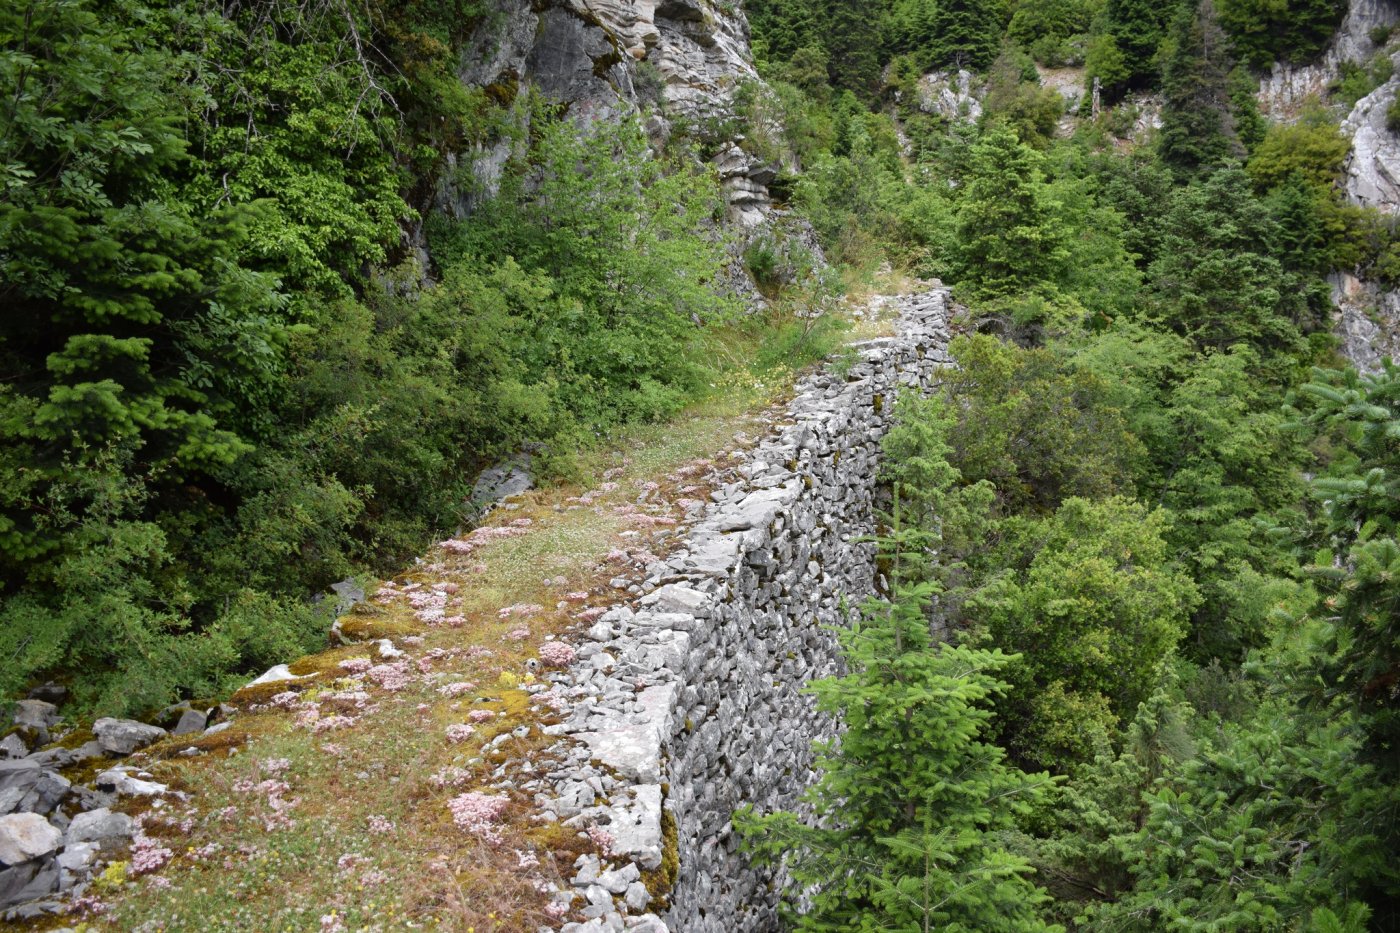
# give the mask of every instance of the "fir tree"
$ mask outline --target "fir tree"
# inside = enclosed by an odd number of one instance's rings
[[[1201,0],[1194,13],[1180,13],[1173,27],[1171,50],[1163,71],[1163,90],[1166,100],[1162,114],[1160,153],[1163,162],[1179,174],[1186,175],[1243,158],[1245,152],[1236,132],[1231,106],[1230,73],[1233,66],[1228,53],[1228,40],[1218,23],[1212,0]]]
[[[1043,156],[1017,140],[1015,134],[1005,127],[995,127],[972,148],[970,169],[958,208],[958,244],[957,271],[961,282],[988,295],[1012,294],[1057,279],[1069,254],[1063,244],[1063,232],[1054,221],[1055,209],[1042,173]]]
[[[994,0],[898,0],[892,15],[891,27],[897,47],[902,51],[912,53],[923,69],[941,68],[979,70],[988,66],[996,56],[1004,17],[1004,6]]]
[[[1114,46],[1121,55],[1126,84],[1135,87],[1145,86],[1156,74],[1156,56],[1163,37],[1164,27],[1174,8],[1174,3],[1157,0],[1108,0],[1104,10],[1106,34],[1112,37]]]
[[[1050,784],[1049,776],[1024,774],[1006,764],[1004,751],[984,739],[992,717],[987,703],[1006,689],[995,674],[1012,659],[998,652],[931,643],[927,609],[933,586],[910,581],[910,564],[923,562],[927,536],[900,527],[897,514],[892,535],[880,543],[893,567],[894,590],[889,601],[872,599],[840,637],[849,674],[811,685],[821,710],[841,715],[846,728],[840,740],[821,747],[821,777],[806,797],[818,816],[814,826],[787,812],[759,816],[744,810],[735,820],[749,848],[761,862],[784,861],[794,879],[790,895],[810,894],[811,908],[792,918],[799,931],[986,931],[1012,933],[1058,930],[1039,919],[1037,908],[1046,896],[1028,880],[1029,864],[1000,845],[996,833],[1012,828]]]

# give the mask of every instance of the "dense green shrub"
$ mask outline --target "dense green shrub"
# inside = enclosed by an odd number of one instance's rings
[[[997,677],[1011,659],[999,652],[931,644],[924,608],[933,590],[929,584],[899,582],[889,602],[870,600],[840,636],[848,674],[811,685],[820,709],[841,715],[846,727],[841,740],[821,747],[820,779],[806,796],[817,817],[811,823],[790,812],[757,815],[746,809],[735,816],[746,845],[761,862],[780,862],[792,873],[788,904],[796,930],[871,929],[910,931],[956,929],[1019,932],[1060,930],[1036,916],[1045,896],[1030,879],[1030,865],[999,840],[1051,785],[1048,775],[1026,775],[1007,764],[1004,751],[988,741],[991,701],[1006,688]],[[918,537],[901,533],[896,517],[894,536],[883,545],[898,566],[919,554]]]

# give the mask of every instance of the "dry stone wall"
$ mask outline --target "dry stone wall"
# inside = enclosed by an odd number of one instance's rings
[[[947,294],[940,289],[898,299],[898,335],[855,345],[856,357],[802,382],[789,408],[790,423],[753,449],[738,472],[744,479],[717,490],[677,552],[648,578],[635,608],[617,608],[597,621],[555,694],[568,698],[567,719],[551,730],[578,740],[569,765],[550,775],[556,792],[537,801],[571,826],[595,829],[613,855],[580,857],[570,886],[555,897],[583,909],[588,922],[567,925],[565,931],[643,930],[682,933],[747,933],[777,929],[777,888],[740,853],[730,816],[746,802],[765,810],[792,807],[813,778],[812,741],[833,735],[834,725],[802,690],[810,680],[838,673],[839,659],[833,629],[874,587],[873,533],[881,443],[901,388],[926,388],[947,360]]]

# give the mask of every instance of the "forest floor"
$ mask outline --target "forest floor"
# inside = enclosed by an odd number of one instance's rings
[[[549,681],[550,658],[608,608],[630,602],[648,563],[666,555],[714,486],[730,480],[730,461],[780,423],[796,374],[780,366],[740,371],[706,400],[666,423],[632,427],[583,456],[580,473],[588,482],[532,490],[491,513],[477,530],[435,545],[339,621],[343,644],[289,665],[299,679],[247,687],[230,698],[239,711],[225,731],[168,739],[129,760],[184,797],[130,804],[143,826],[130,862],[111,864],[64,923],[95,930],[308,931],[436,929],[470,932],[533,931],[573,919],[550,911],[551,884],[570,877],[576,856],[598,849],[587,835],[541,818],[528,787],[560,747],[541,729],[555,720],[547,695],[529,688]],[[499,794],[510,787],[511,806],[489,829],[449,803],[474,789]],[[890,322],[871,315],[853,320],[843,339],[852,342],[888,333]]]

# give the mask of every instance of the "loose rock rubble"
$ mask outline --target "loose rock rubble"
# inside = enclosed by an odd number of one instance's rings
[[[947,294],[940,289],[898,299],[899,335],[855,345],[856,359],[845,372],[832,368],[799,384],[786,426],[745,455],[736,481],[718,489],[670,559],[651,565],[634,606],[615,608],[594,622],[571,670],[554,679],[553,694],[565,698],[564,721],[546,730],[579,743],[547,777],[553,792],[537,794],[535,803],[555,818],[598,839],[605,856],[580,856],[568,888],[555,892],[555,903],[580,911],[587,920],[562,927],[571,933],[630,930],[723,933],[777,929],[777,888],[742,857],[729,819],[736,808],[749,802],[763,810],[792,807],[812,778],[812,741],[834,735],[834,725],[801,690],[808,681],[838,672],[838,651],[831,628],[874,589],[873,533],[881,441],[902,387],[926,388],[947,359]]]
[[[17,703],[9,732],[0,743],[0,920],[22,921],[63,912],[71,898],[82,896],[103,860],[122,857],[139,828],[133,818],[110,809],[124,798],[142,797],[157,805],[184,797],[135,768],[119,764],[117,760],[168,736],[165,728],[130,720],[103,718],[92,724],[93,740],[65,748],[64,741],[68,735],[54,703],[32,698]],[[163,717],[177,721],[176,734],[200,732],[214,711],[196,711],[184,704],[164,711]],[[30,751],[57,739],[58,745]],[[78,774],[96,775],[79,781]]]

